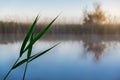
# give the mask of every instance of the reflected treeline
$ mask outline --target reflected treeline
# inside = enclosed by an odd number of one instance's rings
[[[87,39],[82,39],[84,49],[83,56],[84,57],[88,57],[86,56],[92,55],[93,56],[93,60],[96,62],[99,62],[102,56],[102,54],[103,56],[105,52],[103,52],[107,49],[106,48],[110,47],[114,47],[116,49],[115,47],[119,47],[117,45],[117,43],[120,43],[120,36],[118,35],[119,36],[109,35],[102,36],[94,35],[88,35],[90,36],[85,38]]]
[[[95,41],[87,40],[89,41],[84,41],[84,46],[86,51],[85,51],[84,55],[86,56],[88,56],[86,55],[91,53],[95,56],[94,57],[95,62],[98,62],[100,58],[103,53],[103,51],[104,51],[106,46],[105,45],[102,41],[98,42],[100,41]]]
[[[73,41],[82,41],[88,44],[92,44],[92,42],[94,42],[98,43],[104,41],[120,41],[120,35],[104,35],[90,34],[63,34],[65,33],[61,34],[52,34],[46,33],[45,36],[43,36],[41,40],[48,41],[70,41],[68,40]],[[12,34],[14,33],[10,34],[4,33],[5,34],[0,34],[0,44],[5,43],[11,43],[23,41],[23,40],[25,36],[25,34]]]
[[[106,47],[105,43],[102,42],[110,42],[114,41],[119,42],[120,40],[120,36],[118,35],[89,35],[91,34],[87,35],[77,35],[71,34],[67,35],[63,34],[59,35],[61,34],[49,34],[47,33],[42,39],[42,41],[55,41],[59,42],[66,41],[74,41],[72,42],[77,41],[81,41],[85,44],[83,46],[85,50],[84,55],[85,56],[89,55],[87,54],[92,54],[94,55],[94,59],[96,63],[97,62],[99,61],[102,54]],[[0,34],[0,44],[4,44],[18,42],[24,41],[23,40],[25,36],[24,34]]]

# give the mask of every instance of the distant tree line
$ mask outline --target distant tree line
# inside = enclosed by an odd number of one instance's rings
[[[85,9],[84,14],[83,18],[84,16],[83,22],[84,20],[84,24],[54,24],[52,28],[52,30],[51,28],[48,32],[48,34],[58,35],[56,34],[76,34],[80,35],[85,34],[120,34],[120,25],[118,24],[114,25],[116,24],[106,24],[105,21],[107,20],[107,16],[106,18],[104,11],[101,9],[101,5],[97,3],[95,3],[94,6],[94,11],[90,12],[86,10]],[[25,23],[9,22],[4,22],[0,21],[0,34],[12,34],[12,33],[17,35],[24,34],[27,32],[31,24],[32,23]],[[44,28],[45,25],[46,27],[46,24],[38,24],[35,30],[36,34]]]
[[[106,24],[86,24],[82,25],[76,24],[64,24],[66,25],[62,24],[54,24],[50,29],[48,32],[50,34],[116,34],[120,33],[120,27],[119,23],[118,25]],[[13,34],[11,33],[16,34],[25,34],[28,30],[31,24],[20,23],[10,22],[0,22],[0,34]],[[46,25],[47,24],[39,24],[37,25],[35,30],[36,34],[43,29]]]

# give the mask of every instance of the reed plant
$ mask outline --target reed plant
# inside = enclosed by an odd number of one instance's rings
[[[35,59],[36,59],[46,53],[52,49],[56,46],[59,44],[56,44],[53,46],[49,48],[42,52],[37,53],[33,55],[32,54],[32,50],[33,46],[38,40],[42,38],[42,37],[49,29],[54,22],[58,17],[58,16],[54,19],[40,32],[39,32],[36,36],[34,32],[35,28],[36,25],[39,19],[39,16],[37,16],[30,28],[23,41],[20,51],[20,53],[17,59],[13,65],[3,79],[4,80],[6,80],[9,75],[11,72],[12,71],[20,66],[25,63],[26,63],[24,72],[22,80],[25,80],[25,77],[27,69],[29,63]],[[26,53],[27,51],[27,55],[25,59],[20,60],[24,53],[25,54]]]

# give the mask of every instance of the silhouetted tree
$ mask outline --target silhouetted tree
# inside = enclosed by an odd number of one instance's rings
[[[84,21],[85,25],[87,23],[95,23],[99,24],[103,23],[106,19],[105,14],[101,8],[101,5],[99,3],[95,3],[94,6],[95,11],[91,13],[86,10],[84,12]]]

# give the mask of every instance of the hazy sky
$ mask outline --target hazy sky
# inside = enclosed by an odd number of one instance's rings
[[[95,2],[100,2],[104,11],[109,14],[116,15],[114,16],[119,16],[120,14],[120,0],[0,0],[0,16],[1,18],[9,16],[21,16],[19,17],[24,16],[36,16],[38,13],[43,16],[55,16],[61,12],[62,10],[62,16],[71,17],[78,16],[78,17],[82,16],[82,12],[85,7],[87,6],[87,8],[92,9],[92,4]]]

